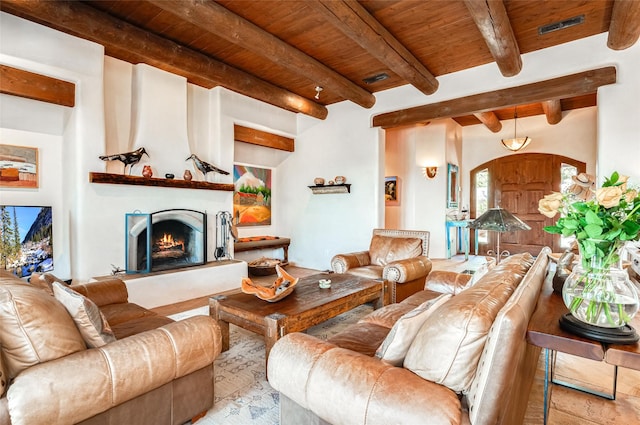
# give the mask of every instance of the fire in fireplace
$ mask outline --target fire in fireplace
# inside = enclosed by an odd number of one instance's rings
[[[147,214],[136,213],[127,215],[127,259],[127,273],[140,273],[172,269],[204,264],[206,260],[206,214],[198,211],[179,209],[170,209]]]

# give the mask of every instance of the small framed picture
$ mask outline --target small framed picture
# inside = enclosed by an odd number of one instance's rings
[[[386,176],[385,179],[385,205],[398,205],[399,201],[398,182],[398,176]]]
[[[0,144],[0,187],[23,188],[38,188],[38,148]]]

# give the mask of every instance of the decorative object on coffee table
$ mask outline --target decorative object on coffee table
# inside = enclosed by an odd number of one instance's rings
[[[99,160],[108,161],[118,160],[124,164],[123,175],[126,171],[126,168],[129,164],[129,175],[131,175],[131,171],[132,167],[140,161],[143,155],[149,156],[144,147],[143,147],[131,152],[115,154],[111,155],[99,156]]]
[[[261,299],[270,302],[275,302],[279,301],[292,293],[299,279],[290,275],[283,269],[276,264],[275,269],[278,276],[274,283],[268,287],[253,283],[250,278],[243,278],[241,288],[242,292],[248,294],[252,294]]]
[[[621,247],[628,241],[638,240],[640,236],[640,198],[636,189],[627,188],[628,177],[614,173],[606,179],[601,188],[591,192],[591,196],[574,196],[575,191],[571,187],[568,194],[552,193],[539,201],[539,211],[547,217],[553,217],[560,211],[562,215],[555,225],[543,228],[549,233],[575,237],[579,248],[581,261],[567,278],[563,287],[563,299],[572,316],[588,325],[603,328],[619,329],[625,327],[638,311],[638,295],[625,270],[619,267]],[[585,333],[578,327],[573,327],[572,331],[593,339],[597,338],[603,331]],[[614,335],[618,332],[613,330],[610,334]],[[607,336],[607,342],[611,342]]]

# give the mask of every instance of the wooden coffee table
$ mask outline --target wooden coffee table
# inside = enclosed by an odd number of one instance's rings
[[[333,274],[323,273],[300,278],[292,294],[282,300],[272,303],[260,299],[253,295],[241,293],[219,296],[210,298],[210,314],[219,324],[222,336],[222,352],[229,349],[229,323],[264,336],[266,353],[265,359],[268,359],[269,352],[277,340],[289,333],[302,331],[352,309],[367,302],[375,302],[374,309],[386,305],[390,302],[390,292],[386,281],[368,279],[347,274]],[[332,281],[330,289],[321,289],[317,283],[321,279],[328,279]]]

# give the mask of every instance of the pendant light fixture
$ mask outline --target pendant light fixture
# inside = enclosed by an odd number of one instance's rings
[[[503,146],[509,150],[515,152],[520,150],[527,146],[531,142],[531,138],[527,137],[528,136],[522,137],[517,137],[517,105],[514,109],[514,134],[513,138],[501,139]]]

